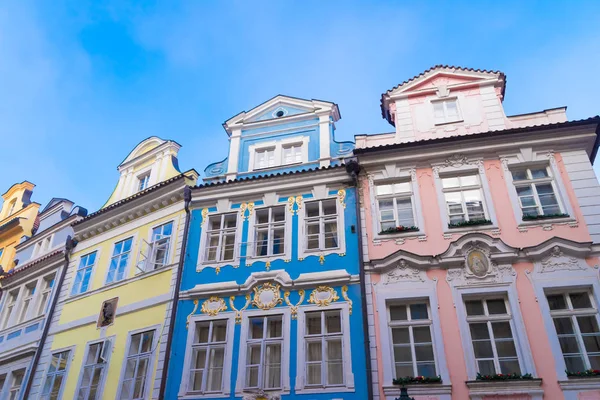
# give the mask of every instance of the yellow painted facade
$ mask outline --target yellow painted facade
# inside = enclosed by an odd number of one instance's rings
[[[24,182],[13,185],[7,192],[2,195],[3,201],[0,213],[0,265],[6,272],[14,268],[15,247],[20,241],[23,236],[31,236],[34,225],[41,204],[30,201],[31,194],[35,185],[25,180]]]
[[[72,254],[57,309],[59,316],[52,329],[55,334],[49,336],[52,352],[67,348],[71,350],[71,365],[67,374],[62,399],[76,398],[81,383],[86,351],[91,342],[111,339],[110,358],[105,368],[101,394],[103,399],[115,399],[118,395],[126,361],[128,340],[133,331],[154,330],[154,348],[159,350],[153,352],[144,398],[151,398],[161,354],[160,348],[167,333],[170,309],[182,242],[186,215],[184,210],[183,189],[185,185],[194,185],[198,174],[192,170],[183,174],[178,171],[175,157],[180,146],[173,142],[150,137],[135,148],[119,167],[121,175],[118,184],[105,207],[74,226],[75,238],[78,242]],[[107,276],[114,253],[115,243],[132,238],[131,250],[123,278],[107,284]],[[172,230],[165,263],[157,267],[149,260],[154,249],[153,228],[172,222]],[[96,251],[96,257],[86,290],[82,293],[72,292],[82,257]],[[102,318],[103,302],[118,298],[112,324],[100,328],[98,322]],[[140,190],[140,181],[149,173],[149,186]],[[33,389],[34,394],[42,388]]]

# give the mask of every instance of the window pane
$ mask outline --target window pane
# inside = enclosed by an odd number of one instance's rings
[[[221,342],[226,340],[227,321],[217,321],[213,323],[212,342]]]
[[[279,316],[275,317],[272,317],[268,318],[267,323],[267,337],[270,338],[277,338],[282,337],[282,318]]]
[[[586,291],[582,293],[573,293],[569,294],[570,299],[573,307],[575,309],[581,309],[592,308],[592,306],[589,295]]]
[[[513,181],[527,180],[528,178],[527,174],[527,170],[514,170],[513,169],[512,174]]]
[[[411,191],[411,183],[409,182],[403,182],[401,183],[397,183],[393,185],[394,194],[395,193],[410,193]]]
[[[408,346],[394,346],[394,358],[396,362],[411,362],[412,360],[412,355],[410,346],[406,345]]]
[[[264,224],[269,222],[269,209],[261,209],[256,211],[256,223],[259,224]]]
[[[574,333],[573,327],[572,324],[571,319],[567,317],[568,318],[555,318],[553,319],[556,330],[558,335],[565,334],[570,334]]]
[[[405,305],[393,305],[391,306],[390,307],[390,319],[393,321],[407,320],[407,310]]]
[[[580,351],[579,346],[575,337],[573,336],[569,336],[565,337],[558,337],[559,341],[563,354],[576,354],[580,353]]]
[[[521,197],[526,196],[524,197],[529,197],[533,196],[533,191],[531,187],[532,186],[526,185],[528,186],[520,186],[516,188],[517,193],[519,197]],[[529,204],[523,204],[526,205],[531,205]]]
[[[599,332],[597,320],[595,316],[583,316],[581,317],[577,317],[579,328],[582,334],[589,333],[595,333]]]
[[[334,312],[329,312],[325,313],[325,319],[326,333],[341,333],[341,316],[339,312],[337,311],[332,311]]]
[[[451,177],[449,178],[443,178],[442,180],[442,184],[443,188],[452,188],[459,187],[460,183],[459,182],[459,178],[457,177]]]
[[[335,199],[331,199],[329,200],[323,200],[322,203],[323,211],[323,215],[335,215],[337,212],[336,200]]]
[[[319,342],[308,342],[307,345],[307,352],[306,357],[308,362],[315,361],[321,361],[322,359],[322,345],[321,341],[317,341]]]
[[[478,368],[479,372],[483,375],[491,375],[495,374],[495,369],[493,360],[478,360]]]
[[[580,356],[565,356],[564,358],[567,370],[573,372],[583,372],[586,368],[582,357]]]
[[[310,385],[317,385],[321,383],[321,363],[316,363],[318,364],[311,364],[307,365],[307,384]]]
[[[383,195],[392,194],[393,192],[393,188],[391,184],[389,185],[377,185],[376,188],[376,194],[379,195]]]
[[[413,320],[417,320],[428,319],[428,312],[427,305],[425,304],[411,304],[410,307],[411,319]]]
[[[516,357],[517,355],[515,346],[513,340],[497,340],[495,341],[497,353],[499,358],[508,357]]]
[[[467,315],[471,316],[474,315],[484,315],[484,311],[483,304],[481,300],[467,300],[469,301],[465,301],[466,311],[467,311]]]
[[[393,328],[392,331],[392,339],[394,344],[405,344],[410,343],[409,333],[408,328]]]
[[[444,119],[444,110],[443,103],[441,102],[433,102],[434,114],[436,119]]]
[[[507,314],[506,305],[505,301],[502,299],[494,299],[492,300],[487,300],[488,313],[491,315],[502,314]]]
[[[491,341],[487,340],[482,340],[484,341],[475,341],[474,340],[473,345],[475,356],[477,358],[493,358],[493,352],[492,348]]]
[[[321,313],[319,312],[312,312],[310,313],[306,313],[306,328],[307,332],[309,335],[316,334],[321,334]]]
[[[504,321],[500,322],[493,322],[492,324],[492,328],[493,334],[496,339],[503,338],[512,338],[512,334],[510,326],[510,323],[507,321]]]
[[[501,373],[506,374],[511,374],[515,373],[520,374],[520,369],[518,361],[518,359],[513,359],[499,360],[501,371]]]
[[[413,377],[414,375],[412,363],[410,364],[396,364],[396,378]]]
[[[435,363],[419,363],[418,361],[417,366],[417,373],[420,377],[421,376],[433,377],[437,375],[435,367]]]
[[[310,202],[306,203],[306,213],[307,217],[315,217],[319,216],[319,203],[317,202]]]
[[[469,175],[467,176],[463,176],[459,178],[461,186],[474,186],[480,184],[476,175]]]
[[[471,323],[469,324],[470,328],[471,336],[473,340],[482,339],[489,339],[489,332],[486,323]]]
[[[432,345],[428,344],[430,345],[416,345],[415,348],[415,352],[416,360],[419,361],[432,361],[434,360],[433,351]]]
[[[545,178],[549,176],[548,175],[547,168],[532,168],[530,171],[533,179]]]
[[[196,326],[196,336],[195,343],[206,343],[208,342],[209,334],[209,323],[203,322],[205,323],[197,323]],[[132,338],[132,345],[133,343],[133,338],[138,335],[134,335]]]
[[[445,101],[446,107],[447,116],[452,120],[458,117],[458,112],[457,105],[455,100],[448,100],[450,101]]]
[[[413,327],[413,339],[415,343],[430,343],[431,341],[431,335],[430,328],[429,326],[425,326],[423,327]]]
[[[546,296],[547,298],[550,310],[560,310],[567,309],[567,305],[564,297],[561,293],[557,295],[548,295]]]
[[[590,335],[588,336],[583,336],[584,345],[587,353],[596,353],[600,352],[600,335]]]
[[[252,339],[259,339],[263,338],[263,331],[264,321],[263,317],[260,317],[256,318],[251,318],[249,321],[249,338]]]

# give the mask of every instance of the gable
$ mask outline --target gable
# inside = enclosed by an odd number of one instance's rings
[[[445,86],[458,85],[470,83],[481,80],[483,79],[471,76],[465,76],[463,75],[459,76],[442,73],[438,73],[433,75],[432,76],[405,89],[404,91],[417,91],[429,89],[436,89],[440,86],[445,85]]]
[[[280,102],[272,106],[267,109],[261,113],[250,119],[246,120],[246,122],[250,122],[261,121],[280,118],[294,115],[308,113],[314,110],[311,108],[301,107],[293,105],[284,102]]]

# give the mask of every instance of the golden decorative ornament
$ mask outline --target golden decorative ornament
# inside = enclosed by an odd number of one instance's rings
[[[340,189],[337,193],[337,197],[341,206],[345,209],[346,207],[345,199],[346,197],[346,192],[344,189]]]
[[[269,271],[271,266],[271,262],[269,261],[267,261],[265,265],[267,271]]]
[[[328,306],[333,302],[339,300],[339,296],[334,288],[327,286],[319,286],[313,290],[309,298],[308,302],[316,305],[321,307]]]
[[[198,306],[199,302],[197,298],[193,301],[194,307],[191,313],[187,316],[186,321],[186,329],[188,329],[190,320],[192,315],[194,315],[198,308]]]
[[[288,205],[288,209],[292,216],[293,215],[295,214],[294,208],[294,205],[295,201],[293,196],[290,196],[287,201]]]
[[[291,318],[293,319],[297,319],[297,313],[299,305],[301,305],[304,300],[305,295],[305,291],[303,289],[299,289],[298,293],[300,297],[298,303],[294,305],[290,302],[289,298],[290,292],[288,291],[287,290],[284,294],[284,299],[286,304],[290,307],[291,313]]]
[[[219,274],[221,269],[220,266],[217,266],[215,269],[215,273],[218,275]]]
[[[256,307],[263,310],[268,310],[273,308],[277,305],[282,303],[282,300],[280,292],[280,285],[267,282],[259,286],[253,288],[254,293],[254,297],[252,303]]]
[[[243,219],[245,220],[249,220],[251,215],[252,215],[254,208],[255,204],[253,202],[249,202],[247,206],[248,212],[248,216]]]
[[[295,200],[297,207],[297,208],[299,211],[302,207],[303,197],[301,195],[297,195],[299,196],[296,196]]]
[[[246,310],[249,306],[251,302],[251,298],[250,294],[246,294],[245,296],[246,302],[244,306],[240,310],[236,309],[234,302],[235,298],[235,296],[231,296],[229,299],[229,303],[230,307],[235,313],[235,323],[237,324],[241,324],[242,318],[242,312]]]
[[[325,256],[321,254],[319,257],[319,262],[322,266],[324,264],[325,260]]]
[[[342,296],[349,306],[349,313],[351,316],[352,312],[352,304],[353,304],[352,300],[349,299],[348,294],[348,287],[349,286],[345,285],[341,287]]]
[[[246,202],[240,204],[240,215],[242,218],[242,220],[245,220],[245,215],[244,215],[246,211],[248,206]]]
[[[201,225],[202,227],[207,220],[207,218],[209,211],[209,209],[207,208],[203,208],[201,212],[202,219],[201,221]]]
[[[227,307],[224,299],[220,298],[216,296],[212,296],[202,303],[201,312],[210,316],[216,316],[222,311],[226,311]]]

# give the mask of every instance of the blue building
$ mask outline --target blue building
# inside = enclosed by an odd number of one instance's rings
[[[363,311],[361,300],[359,237],[355,182],[342,161],[352,155],[353,143],[334,141],[335,123],[340,117],[337,105],[329,102],[278,96],[249,111],[240,113],[223,124],[230,141],[229,157],[206,168],[204,184],[192,189],[189,226],[177,313],[171,346],[166,398],[213,399],[360,399],[368,399]]]

